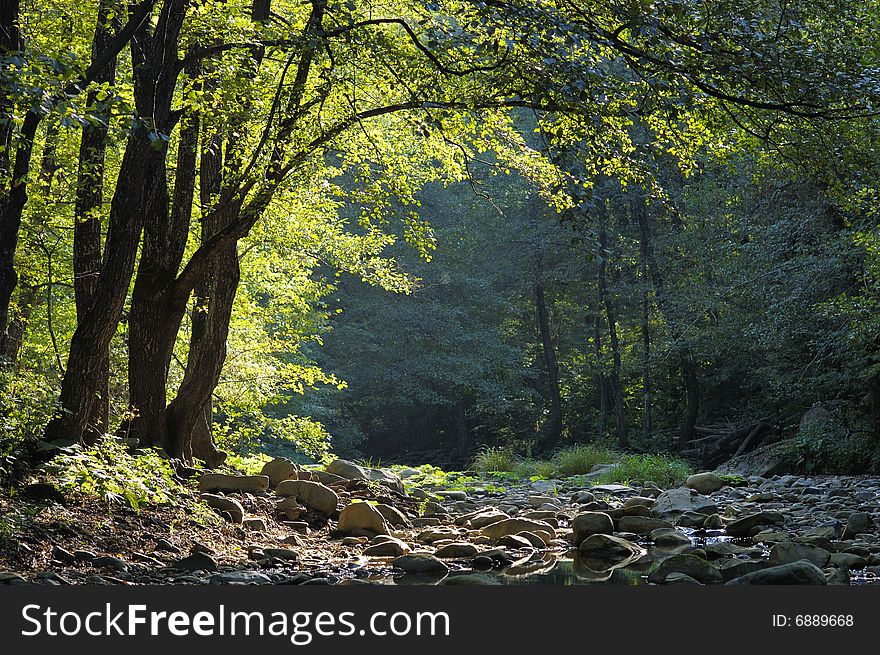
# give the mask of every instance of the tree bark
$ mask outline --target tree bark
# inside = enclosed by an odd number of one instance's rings
[[[547,372],[547,382],[550,395],[550,413],[544,436],[540,440],[538,444],[538,452],[549,453],[559,444],[562,432],[562,415],[559,366],[551,334],[549,313],[546,302],[543,278],[543,262],[540,252],[536,252],[535,256],[536,264],[536,274],[534,286],[534,292],[537,322],[543,356]]]
[[[103,198],[104,170],[110,114],[109,108],[97,113],[97,124],[84,125],[80,144],[77,173],[73,251],[74,289],[76,310],[78,321],[85,317],[96,291],[101,268],[101,234],[102,224],[100,212]],[[96,82],[113,84],[115,80],[117,58],[110,51],[115,32],[108,17],[114,4],[112,0],[102,0],[99,6],[92,51],[92,60],[97,61],[109,55],[107,66],[96,76]],[[90,413],[90,423],[95,428],[86,435],[86,442],[92,442],[98,434],[106,433],[109,427],[109,343],[107,348],[97,355],[99,359],[96,385],[98,389]],[[97,102],[97,92],[93,90],[87,94],[87,106],[94,106]]]
[[[97,430],[91,423],[94,398],[100,394],[103,381],[103,354],[108,348],[120,320],[136,260],[140,236],[147,216],[154,216],[167,198],[165,175],[167,143],[161,136],[170,134],[172,127],[171,102],[178,74],[177,43],[189,0],[165,0],[152,35],[145,22],[132,40],[135,104],[138,117],[126,145],[110,210],[105,248],[99,280],[88,309],[78,324],[71,341],[69,360],[60,395],[62,412],[49,423],[44,435],[47,440],[72,439],[82,441]]]
[[[472,434],[468,427],[465,402],[459,398],[454,407],[454,422],[457,441],[456,452],[459,458],[462,462],[466,461],[472,454],[474,450],[474,442]]]
[[[607,428],[609,409],[609,400],[610,392],[608,379],[605,373],[605,367],[603,362],[601,329],[602,321],[601,298],[597,298],[597,303],[593,318],[593,329],[594,351],[597,366],[596,379],[599,398],[596,431],[596,436],[599,441],[604,439]],[[600,262],[597,266],[597,274],[601,264]]]
[[[614,405],[617,437],[620,448],[628,448],[629,444],[625,415],[625,411],[621,377],[621,359],[617,328],[615,307],[607,288],[607,267],[606,262],[609,254],[607,232],[604,215],[603,215],[599,233],[600,257],[598,281],[600,298],[604,306],[608,324],[609,340],[612,356],[612,369],[610,379],[610,387],[614,397]]]

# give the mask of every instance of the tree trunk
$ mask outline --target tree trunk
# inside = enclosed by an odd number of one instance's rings
[[[609,400],[610,392],[608,379],[605,373],[602,351],[601,330],[602,316],[600,302],[598,298],[593,319],[593,328],[594,350],[597,368],[596,379],[599,397],[596,437],[600,441],[604,439],[607,428],[609,408]]]
[[[649,247],[647,229],[640,229],[640,249],[642,293],[642,323],[643,359],[642,363],[643,375],[643,401],[642,432],[646,444],[653,434],[652,415],[652,386],[650,366],[651,349],[649,287],[648,255]],[[632,205],[634,213],[644,212],[644,204],[636,202]],[[639,217],[639,223],[640,227],[644,224],[643,217]]]
[[[603,215],[599,236],[600,253],[599,274],[598,278],[600,298],[604,305],[608,326],[610,344],[612,356],[612,368],[610,380],[610,387],[614,397],[614,405],[617,435],[620,448],[628,448],[629,444],[626,425],[623,393],[621,381],[621,361],[615,307],[607,288],[607,270],[606,261],[609,254],[607,232]]]
[[[472,455],[474,448],[474,444],[473,437],[467,425],[466,409],[464,401],[459,398],[454,407],[454,421],[457,440],[456,453],[459,459],[464,463]]]
[[[694,439],[696,422],[699,414],[700,390],[698,369],[690,349],[684,345],[680,351],[680,364],[685,394],[685,405],[676,445],[679,450],[683,450]],[[658,307],[669,329],[673,342],[681,342],[682,336],[676,325],[676,321],[672,319],[665,294],[664,280],[655,257],[651,240],[647,212],[640,200],[640,207],[635,210],[640,230],[641,240],[644,244],[644,259],[647,264]]]
[[[75,302],[78,322],[85,317],[96,291],[101,268],[101,229],[102,223],[100,214],[103,197],[105,159],[110,115],[108,109],[97,115],[98,121],[83,127],[79,153],[76,189],[73,259]],[[92,442],[97,434],[106,433],[109,427],[109,346],[99,354],[97,391],[90,414],[90,424],[96,427],[86,437],[87,442]],[[99,6],[95,32],[92,48],[92,60],[97,61],[109,54],[110,44],[115,34],[107,17],[114,4],[111,0],[102,0]],[[114,55],[96,78],[96,82],[114,84],[117,60]],[[97,103],[97,92],[92,89],[87,96],[87,104],[91,106]]]
[[[551,400],[549,421],[545,429],[545,434],[538,444],[538,452],[548,453],[557,447],[561,438],[562,428],[562,415],[559,366],[551,334],[549,314],[546,302],[543,278],[543,263],[540,253],[536,253],[536,277],[534,285],[534,291],[536,310],[536,315],[544,360],[547,371],[547,379]]]
[[[47,440],[70,439],[82,441],[98,431],[91,423],[95,398],[100,395],[104,379],[104,354],[107,350],[119,323],[136,261],[140,237],[147,215],[155,215],[158,206],[167,199],[165,171],[168,144],[160,135],[169,135],[173,126],[171,104],[177,77],[177,46],[188,0],[165,0],[152,35],[146,23],[139,27],[132,41],[132,54],[134,66],[134,98],[138,117],[125,149],[110,210],[105,248],[99,279],[87,311],[79,321],[71,341],[69,359],[60,394],[62,412],[51,420],[44,433]]]

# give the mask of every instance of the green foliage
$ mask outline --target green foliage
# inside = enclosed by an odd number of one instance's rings
[[[689,464],[679,459],[657,455],[624,455],[612,468],[602,474],[597,480],[597,484],[624,483],[638,481],[644,482],[651,481],[664,488],[681,485],[693,472]]]
[[[68,448],[45,465],[44,469],[51,481],[55,483],[65,495],[99,499],[109,507],[124,505],[137,512],[144,506],[177,504],[179,494],[188,491],[175,477],[170,463],[153,450],[140,451],[132,455],[123,441],[108,435],[93,446],[85,447],[76,445]]]
[[[606,464],[618,460],[619,454],[609,448],[591,445],[577,445],[563,449],[554,454],[551,460],[554,468],[554,477],[567,477],[590,473],[597,464]]]
[[[794,472],[813,474],[845,474],[862,473],[873,474],[880,473],[880,455],[874,435],[869,432],[853,432],[847,429],[838,416],[829,413],[802,425],[796,437],[787,444],[784,452],[788,469]]]
[[[505,447],[488,447],[482,449],[475,457],[472,464],[472,468],[477,471],[485,473],[494,472],[514,472],[517,466],[517,460],[512,449]]]

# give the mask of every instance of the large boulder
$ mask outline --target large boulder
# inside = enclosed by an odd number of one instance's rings
[[[577,546],[586,538],[594,534],[612,534],[614,531],[614,525],[612,519],[608,514],[600,512],[585,512],[576,516],[572,522],[573,538],[573,543]]]
[[[217,491],[247,493],[261,493],[269,488],[269,478],[264,475],[244,475],[246,476],[213,473],[209,473],[201,476],[199,480],[199,490],[202,492],[213,492]]]
[[[269,478],[269,485],[272,489],[276,488],[279,483],[285,480],[297,477],[300,467],[286,458],[281,457],[277,457],[264,465],[260,473]]]
[[[728,581],[724,585],[796,585],[801,584],[808,585],[826,585],[827,581],[821,569],[807,561],[803,560],[792,563],[751,572]]]
[[[442,576],[448,573],[449,567],[444,563],[432,555],[423,553],[414,553],[399,557],[392,561],[393,566],[402,570],[407,573],[414,574],[431,575]]]
[[[390,505],[380,503],[375,505],[375,509],[381,514],[388,524],[395,526],[409,527],[411,524],[407,517],[398,509]]]
[[[276,494],[285,497],[293,497],[307,507],[327,516],[331,515],[335,512],[339,499],[335,492],[322,484],[305,480],[284,480],[276,487]]]
[[[719,476],[713,472],[706,472],[693,475],[687,478],[685,486],[696,491],[701,494],[709,494],[719,490],[728,484]]]
[[[353,502],[341,511],[337,526],[337,530],[341,533],[348,536],[360,536],[382,534],[389,534],[389,530],[384,518],[373,506],[365,502]]]
[[[237,500],[229,497],[206,493],[202,493],[201,498],[208,506],[216,510],[222,515],[226,516],[231,522],[241,524],[243,520],[244,512],[242,505]]]
[[[876,527],[870,514],[866,512],[854,512],[849,515],[843,535],[842,539],[849,540],[854,539],[858,534],[865,533],[870,533],[875,531]]]
[[[662,518],[673,518],[688,512],[707,514],[717,513],[718,509],[714,502],[709,498],[700,494],[693,490],[685,488],[675,488],[663,492],[656,499],[652,507],[653,513]]]

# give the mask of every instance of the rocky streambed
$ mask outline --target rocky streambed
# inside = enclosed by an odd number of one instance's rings
[[[0,582],[20,582],[115,584],[529,584],[868,584],[880,581],[880,479],[863,477],[795,476],[753,477],[735,480],[708,473],[692,476],[683,487],[664,489],[649,481],[595,486],[586,478],[514,482],[478,481],[464,491],[425,486],[406,489],[402,481],[416,470],[405,470],[399,475],[338,460],[322,471],[307,470],[277,458],[256,477],[207,473],[198,479],[203,501],[225,518],[227,538],[238,546],[220,553],[198,543],[185,548],[168,538],[154,538],[151,553],[107,554],[53,546],[51,559],[42,570],[0,573]]]

